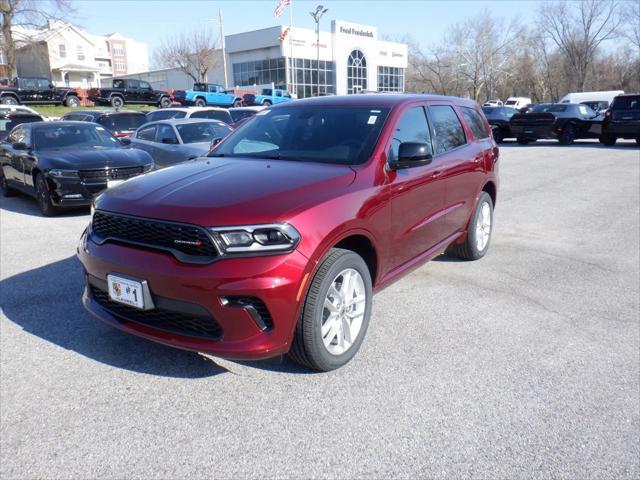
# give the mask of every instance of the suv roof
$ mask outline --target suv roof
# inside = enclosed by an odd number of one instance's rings
[[[411,103],[416,101],[437,100],[452,102],[458,105],[475,108],[477,103],[470,99],[428,94],[383,94],[370,94],[326,96],[306,98],[292,102],[281,103],[269,108],[290,108],[298,105],[345,106],[382,107],[392,108],[404,104]]]

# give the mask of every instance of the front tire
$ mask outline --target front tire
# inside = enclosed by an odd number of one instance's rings
[[[169,97],[163,97],[160,101],[159,105],[161,109],[162,108],[166,108],[170,107],[172,103]]]
[[[0,190],[3,196],[6,197],[12,197],[16,195],[17,191],[10,187],[6,178],[1,168],[0,169]]]
[[[272,102],[270,100],[266,100],[263,102],[263,106],[268,107],[272,105]]]
[[[494,139],[496,143],[502,143],[504,139],[504,136],[502,130],[498,127],[496,127],[492,129]]]
[[[487,253],[489,246],[493,229],[493,202],[491,196],[487,193],[483,191],[479,198],[473,215],[470,221],[466,239],[462,244],[456,244],[449,247],[447,253],[466,260],[476,260],[481,258]]]
[[[289,356],[297,363],[309,368],[321,371],[329,371],[343,366],[353,358],[359,349],[366,334],[371,314],[372,296],[372,282],[368,267],[362,258],[352,251],[340,249],[332,249],[323,260],[310,285],[301,315],[297,324],[292,346]]]
[[[236,99],[233,103],[232,107],[234,108],[238,108],[242,106],[242,100],[238,99]]]
[[[517,143],[521,145],[526,145],[531,141],[526,137],[522,136],[518,136],[517,139]]]
[[[44,176],[39,172],[36,177],[35,185],[36,193],[36,197],[38,205],[43,216],[48,217],[55,216],[60,210],[52,204],[50,193],[46,186]]]
[[[71,95],[65,99],[65,104],[67,107],[74,108],[80,106],[80,101],[78,97]]]
[[[197,98],[195,101],[195,106],[198,107],[202,107],[206,106],[206,102],[205,100],[201,98]]]
[[[617,141],[617,137],[610,135],[601,135],[599,138],[600,143],[601,143],[606,146],[614,146]]]
[[[19,104],[18,100],[14,97],[9,95],[10,96],[6,96],[2,97],[1,102],[2,104],[9,105],[17,105]]]

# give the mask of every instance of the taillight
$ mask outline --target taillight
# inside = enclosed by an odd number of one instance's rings
[[[604,113],[605,117],[609,118],[607,117],[611,117],[612,113],[610,110],[606,110],[605,115]]]

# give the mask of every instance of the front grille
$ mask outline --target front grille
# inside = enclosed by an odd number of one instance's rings
[[[111,314],[123,320],[133,322],[153,328],[185,336],[217,340],[222,337],[222,329],[213,317],[204,315],[200,316],[161,308],[157,308],[150,310],[142,310],[113,301],[109,297],[108,292],[91,284],[91,292],[93,299]]]
[[[108,180],[122,180],[131,178],[138,175],[142,174],[144,170],[144,166],[136,166],[134,167],[126,167],[107,169],[80,170],[79,173],[80,179],[84,182],[105,182]]]
[[[101,211],[95,211],[92,222],[92,232],[103,240],[113,240],[171,252],[180,260],[189,263],[208,263],[217,257],[218,253],[212,239],[203,228],[197,226],[166,222],[136,217],[123,216]]]

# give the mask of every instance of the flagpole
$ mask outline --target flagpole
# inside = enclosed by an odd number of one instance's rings
[[[223,61],[224,83],[225,90],[228,88],[228,77],[227,68],[226,53],[225,42],[223,22],[223,17],[221,9],[219,9],[219,19],[220,29],[221,45]]]
[[[292,39],[293,31],[293,0],[290,0],[290,5],[289,3],[290,11],[289,39],[290,47],[290,61],[291,69],[292,89],[291,93],[297,96],[296,81],[296,71],[294,58],[293,53],[293,37]]]

